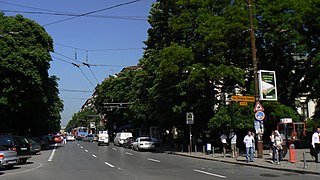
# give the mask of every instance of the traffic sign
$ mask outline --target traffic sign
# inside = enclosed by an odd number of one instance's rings
[[[248,102],[239,102],[240,106],[247,106],[248,104]]]
[[[258,100],[255,105],[254,112],[260,111],[264,111],[264,109],[260,102]]]
[[[186,115],[186,124],[194,124],[194,117],[193,112],[187,112]]]
[[[265,116],[265,113],[262,111],[257,111],[255,114],[256,121],[257,120],[261,121],[264,120]]]
[[[235,101],[250,102],[255,102],[255,97],[253,96],[232,96],[232,99],[230,100]]]

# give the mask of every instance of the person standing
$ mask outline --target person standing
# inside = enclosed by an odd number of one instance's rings
[[[271,144],[270,142],[270,147],[269,152],[270,156],[273,156],[273,151],[274,137],[274,132],[273,130],[270,136],[270,140]]]
[[[282,137],[281,137],[279,132],[276,130],[274,134],[274,138],[273,151],[273,162],[276,162],[276,161],[276,157],[278,161],[277,161],[278,164],[282,159],[282,145],[283,141]]]
[[[311,142],[313,149],[314,147],[315,153],[315,161],[318,162],[319,162],[318,155],[318,154],[320,151],[320,138],[319,140],[320,132],[320,128],[316,128],[318,129],[313,133],[312,138],[312,144]]]
[[[252,162],[254,162],[253,157],[253,151],[254,141],[254,137],[252,135],[251,131],[248,131],[248,133],[244,138],[243,142],[245,143],[246,151],[246,162],[249,162],[249,160]]]
[[[236,133],[232,130],[231,129],[229,136],[229,138],[231,142],[232,158],[236,158],[238,157],[237,150],[236,141],[237,143],[237,137]]]
[[[224,156],[225,157],[227,145],[227,136],[223,133],[220,137],[222,145],[222,152]]]

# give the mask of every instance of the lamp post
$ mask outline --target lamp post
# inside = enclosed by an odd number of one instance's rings
[[[251,0],[247,0],[249,14],[250,22],[250,34],[251,46],[252,56],[253,72],[254,78],[255,96],[255,101],[257,102],[259,99],[259,92],[258,77],[257,70],[258,72],[257,62],[256,51],[255,38],[253,22],[252,7],[252,2]],[[257,154],[258,158],[263,158],[263,143],[262,136],[261,134],[261,138],[258,139],[257,144]]]

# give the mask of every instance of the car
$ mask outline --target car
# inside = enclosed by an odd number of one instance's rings
[[[145,150],[154,150],[155,148],[155,144],[150,137],[138,137],[132,144],[133,151],[134,150],[138,150],[136,151]]]
[[[53,138],[53,142],[56,143],[62,143],[63,139],[63,137],[59,135],[55,135]]]
[[[123,147],[125,148],[132,149],[132,143],[134,142],[134,138],[133,137],[129,137],[125,139],[123,143]]]
[[[65,140],[70,141],[75,141],[75,139],[74,135],[70,134],[68,134],[66,138],[68,138]]]
[[[31,159],[31,146],[32,146],[26,138],[22,136],[10,135],[0,135],[0,146],[2,146],[9,150],[17,152],[18,159],[18,163],[23,164],[25,164],[30,157]]]
[[[16,165],[18,163],[18,159],[17,152],[9,150],[5,147],[4,146],[0,146],[0,165],[5,167],[7,169],[12,169],[14,165]]]
[[[125,139],[127,139],[129,137],[133,137],[131,132],[121,132],[117,133],[115,138],[114,139],[114,145],[117,146],[122,146]]]
[[[28,137],[28,139],[30,139],[34,141],[40,145],[41,146],[41,150],[46,149],[48,149],[50,144],[48,140],[44,138],[40,137]]]
[[[100,146],[102,144],[109,145],[109,138],[108,131],[99,131],[98,138],[98,146]]]
[[[94,138],[94,135],[93,134],[89,134],[85,136],[82,140],[83,142],[88,141],[89,142],[93,142]]]
[[[36,154],[41,151],[41,145],[33,140],[29,138],[26,139],[30,142],[28,143],[31,143],[31,149],[30,147],[31,153],[32,154]]]
[[[93,134],[94,136],[94,141],[98,141],[98,135],[97,134]]]

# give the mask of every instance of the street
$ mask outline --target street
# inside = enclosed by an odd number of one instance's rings
[[[242,165],[238,165],[191,158],[158,152],[140,152],[113,146],[113,143],[109,146],[98,146],[97,143],[76,141],[65,144],[52,145],[50,150],[43,151],[38,155],[33,156],[25,165],[17,165],[13,170],[0,170],[0,176],[1,180],[15,180],[19,179],[38,180],[62,180],[77,180],[100,179],[125,180],[129,179],[135,180],[168,179],[172,180],[193,179],[257,179],[265,179],[269,178],[280,179],[302,179],[306,180],[319,178],[316,175],[302,174],[271,170]]]

